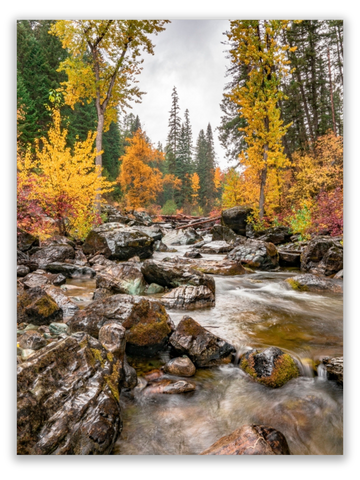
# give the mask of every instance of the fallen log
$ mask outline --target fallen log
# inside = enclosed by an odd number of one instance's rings
[[[206,219],[196,223],[191,223],[186,225],[180,226],[175,228],[175,230],[184,229],[184,228],[193,227],[203,224],[219,220],[221,217],[221,215],[218,216]]]

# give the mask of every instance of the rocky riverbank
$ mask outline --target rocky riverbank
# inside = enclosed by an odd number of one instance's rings
[[[259,349],[256,343],[240,353],[238,347],[210,330],[211,316],[217,300],[218,278],[254,278],[254,272],[280,272],[284,266],[298,268],[297,274],[282,281],[284,292],[299,294],[326,292],[342,295],[343,246],[340,238],[314,237],[308,242],[299,242],[283,227],[258,233],[249,228],[246,221],[247,213],[239,207],[223,213],[222,220],[210,230],[193,229],[177,230],[170,224],[153,224],[151,218],[140,214],[131,219],[108,207],[108,222],[92,231],[83,243],[75,243],[64,237],[57,236],[42,243],[21,231],[18,237],[18,454],[110,454],[121,435],[123,417],[121,398],[125,395],[128,409],[138,396],[177,395],[195,395],[200,388],[190,377],[217,368],[235,367],[251,383],[260,383],[262,388],[280,390],[306,376],[306,369],[299,359],[280,349],[275,340],[271,347]],[[263,447],[257,454],[290,454],[286,440],[265,417],[264,423],[245,427],[238,425],[241,431],[215,445],[202,454],[251,454],[251,446],[257,434]],[[91,278],[95,284],[92,300],[80,308],[67,290],[70,280]],[[328,371],[329,379],[342,386],[342,358],[338,357],[325,357],[319,372]],[[138,358],[157,363],[159,356],[168,360],[145,372],[138,367]],[[193,317],[198,312],[209,315],[209,322],[199,322]],[[312,376],[317,375],[319,368],[315,363],[311,366]],[[165,257],[178,246],[179,251]],[[163,251],[161,259],[153,253]]]

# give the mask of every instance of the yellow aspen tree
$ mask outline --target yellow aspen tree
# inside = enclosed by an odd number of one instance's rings
[[[32,178],[32,187],[28,198],[36,201],[46,214],[55,221],[60,233],[65,234],[69,233],[78,238],[84,238],[97,220],[94,205],[96,197],[112,190],[115,182],[109,182],[100,173],[101,167],[94,164],[97,153],[94,144],[96,133],[89,132],[87,139],[82,142],[77,140],[72,151],[67,146],[67,130],[61,128],[61,119],[59,110],[53,110],[53,124],[48,131],[47,138],[41,138],[41,145],[38,141],[35,146],[34,159],[30,162],[29,153],[18,164],[19,177],[23,183],[26,178]]]
[[[245,82],[234,87],[228,97],[238,105],[240,115],[245,119],[247,125],[239,130],[244,131],[247,148],[242,151],[239,157],[241,165],[245,167],[244,175],[247,183],[252,185],[251,205],[258,208],[260,219],[263,219],[265,208],[269,216],[279,203],[283,171],[290,164],[283,151],[282,138],[290,125],[284,125],[280,117],[280,110],[277,104],[284,96],[279,87],[282,77],[288,73],[288,62],[285,58],[285,53],[289,46],[280,44],[280,33],[289,26],[287,20],[236,20],[231,22],[231,27],[228,37],[234,46],[230,52],[233,63],[247,65],[247,78]]]
[[[141,72],[141,49],[152,55],[154,47],[151,36],[163,31],[167,20],[59,20],[51,26],[49,33],[58,36],[70,55],[66,60],[61,63],[59,70],[66,72],[68,79],[63,84],[65,102],[73,108],[76,102],[95,99],[98,120],[96,142],[97,154],[96,163],[102,167],[102,139],[103,131],[108,129],[112,121],[116,121],[117,107],[126,107],[131,99],[139,99],[142,94],[135,85],[135,76]]]
[[[200,188],[200,181],[199,176],[195,171],[191,176],[191,185],[192,195],[191,193],[192,201],[192,205],[195,206],[197,205],[199,196],[198,192]]]

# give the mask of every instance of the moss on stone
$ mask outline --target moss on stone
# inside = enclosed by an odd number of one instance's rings
[[[240,363],[240,367],[256,381],[272,388],[278,388],[282,386],[290,380],[299,376],[299,371],[297,366],[291,356],[285,353],[277,357],[274,362],[274,366],[271,375],[259,377],[254,367],[255,364],[254,357],[258,352],[253,352],[248,355],[248,357],[244,356]]]
[[[309,290],[308,286],[300,284],[299,282],[290,278],[288,279],[286,279],[286,281],[294,290],[303,291],[309,291]]]
[[[91,351],[95,361],[94,360],[94,365],[96,360],[100,362],[102,368],[104,368],[105,364],[105,360],[102,355],[102,352],[99,350],[94,348],[90,348],[90,352]]]
[[[119,402],[120,397],[118,385],[119,383],[121,372],[121,363],[119,359],[115,364],[112,365],[112,373],[104,376],[106,382],[110,389],[113,394],[114,398]]]
[[[49,317],[50,316],[58,310],[58,307],[55,301],[53,300],[48,296],[45,295],[34,302],[33,308],[36,308],[39,314],[40,315],[44,317]]]

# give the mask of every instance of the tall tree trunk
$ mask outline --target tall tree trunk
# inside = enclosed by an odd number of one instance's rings
[[[267,175],[267,168],[268,148],[269,150],[268,144],[264,144],[264,153],[263,157],[265,165],[264,166],[262,172],[261,170],[260,187],[259,209],[259,214],[261,221],[263,218],[264,214],[265,194],[265,190]]]
[[[330,51],[328,47],[327,51],[328,55],[328,61],[329,77],[330,89],[331,105],[332,113],[333,129],[335,136],[337,136],[336,129],[335,114],[333,98],[332,79],[331,73],[330,56]]]

